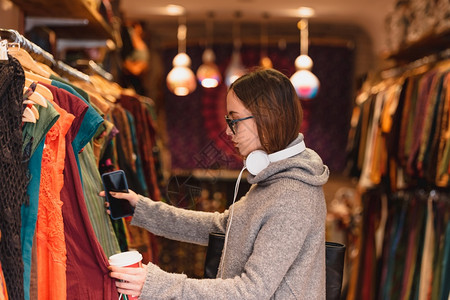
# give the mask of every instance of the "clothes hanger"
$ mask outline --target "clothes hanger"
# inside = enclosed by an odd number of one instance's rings
[[[35,119],[39,121],[39,112],[35,106],[33,105],[38,104],[47,107],[47,100],[40,95],[40,94],[35,91],[37,84],[36,82],[29,87],[24,87],[23,90],[23,103],[33,114]],[[29,111],[27,110],[25,111],[27,112],[23,114],[23,119],[32,121],[34,120],[30,119],[28,115]]]
[[[8,49],[7,51],[8,41],[6,40],[0,40],[0,61],[8,61]]]
[[[32,112],[35,117],[36,120],[39,120],[39,112],[35,106],[34,105],[30,105],[32,106],[29,106]]]
[[[46,99],[50,101],[52,101],[54,100],[52,92],[45,86],[42,85],[38,82],[35,91],[37,92],[41,95]],[[25,72],[25,85],[28,87],[34,82],[39,81],[51,85],[51,80],[50,83],[43,81],[38,77],[33,77],[37,79],[35,80],[34,80],[29,77],[27,79],[27,76],[31,76],[32,78],[35,74],[30,73],[30,74],[27,74],[27,72]],[[41,79],[49,81],[47,80],[49,79],[44,78]],[[47,107],[46,104],[45,107]]]
[[[30,100],[34,103],[32,104],[37,104],[42,106],[46,108],[47,106],[47,101],[45,97],[40,94],[36,89],[35,91],[28,95],[26,99],[23,100]],[[28,87],[25,86],[24,89],[24,93],[27,92],[28,88]],[[37,89],[37,86],[36,87]]]
[[[114,103],[116,102],[116,98],[112,97],[108,97],[103,90],[102,91],[94,81],[89,82],[77,80],[75,80],[71,82],[76,86],[80,88],[81,88],[87,92],[94,95],[97,98],[109,103],[109,102]]]
[[[49,66],[45,64],[40,62],[36,62],[39,66],[50,74],[58,77],[60,76]]]
[[[36,104],[34,101],[27,99],[23,101],[24,106],[25,105],[29,105],[29,104],[33,105]]]
[[[36,118],[32,110],[28,107],[26,107],[23,113],[22,118],[22,122],[36,123]]]
[[[27,51],[21,48],[9,48],[8,51],[9,54],[14,57],[19,61],[23,68],[27,69],[35,73],[47,78],[50,78],[50,73],[46,71],[37,64],[36,62]],[[15,50],[10,50],[10,49],[14,49]]]
[[[42,82],[46,84],[51,85],[52,81],[50,79],[29,71],[25,70],[25,75],[26,79],[28,79],[32,81]]]
[[[114,100],[120,98],[122,88],[117,84],[117,85],[113,83],[98,75],[95,74],[90,76],[91,81],[97,90],[106,98],[111,102],[117,102]]]

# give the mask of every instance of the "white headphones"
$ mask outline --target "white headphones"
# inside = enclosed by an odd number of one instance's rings
[[[252,175],[256,175],[268,166],[270,163],[279,161],[293,156],[303,152],[306,148],[304,141],[302,141],[295,145],[279,151],[269,154],[262,150],[256,150],[250,153],[247,157],[244,163],[245,167]]]
[[[267,153],[261,150],[256,150],[250,153],[244,163],[244,166],[239,174],[236,182],[233,200],[229,217],[229,222],[227,226],[225,234],[225,238],[222,256],[219,269],[220,271],[220,278],[223,278],[223,270],[225,257],[227,248],[227,244],[230,230],[233,218],[234,210],[234,205],[239,187],[239,185],[243,171],[246,169],[253,175],[257,175],[261,171],[267,167],[270,163],[282,160],[291,157],[304,151],[306,148],[304,141],[302,141],[295,145],[268,155]]]

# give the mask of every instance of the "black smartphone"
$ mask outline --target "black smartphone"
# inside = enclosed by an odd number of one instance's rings
[[[109,192],[128,192],[128,187],[124,171],[122,170],[114,171],[102,174],[102,180],[106,199],[109,203],[110,215],[112,219],[116,220],[124,217],[133,215],[134,211],[134,207],[126,200],[113,197]]]

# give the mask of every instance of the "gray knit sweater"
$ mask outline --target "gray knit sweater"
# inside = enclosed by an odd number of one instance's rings
[[[322,186],[328,181],[329,171],[320,158],[312,149],[307,149],[300,154],[271,164],[256,176],[249,174],[247,179],[252,185],[247,194],[234,204],[234,214],[229,236],[223,270],[223,279],[192,279],[183,274],[167,273],[149,262],[147,275],[140,299],[282,299],[325,299],[325,228],[326,206]],[[213,231],[225,232],[229,217],[229,209],[223,213],[213,213],[185,210],[142,197],[135,208],[132,224],[145,228],[157,235],[181,241],[207,245],[209,233]],[[301,134],[292,144],[298,143],[304,138]]]

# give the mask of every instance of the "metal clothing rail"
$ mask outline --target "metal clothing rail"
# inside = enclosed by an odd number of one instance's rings
[[[9,29],[0,29],[0,39],[5,39],[12,43],[16,43],[22,48],[28,52],[32,58],[38,61],[46,64],[52,68],[61,75],[70,76],[85,81],[90,82],[89,76],[81,72],[61,61],[54,59],[53,55],[44,50],[40,47],[27,39],[15,30]]]
[[[56,68],[57,73],[61,73],[59,72],[65,73],[63,74],[70,77],[74,77],[77,79],[84,80],[82,81],[90,82],[90,76],[72,67],[61,61],[57,61]]]
[[[448,48],[437,52],[420,58],[401,66],[394,67],[381,71],[380,74],[382,79],[386,79],[390,78],[397,77],[407,72],[425,65],[429,65],[437,63],[441,61],[450,59],[450,48]]]
[[[102,68],[102,67],[92,60],[90,60],[89,63],[89,65],[97,74],[110,81],[113,81],[114,79],[113,75]]]
[[[0,39],[7,39],[9,42],[18,44],[31,55],[33,59],[35,59],[52,67],[56,65],[56,61],[53,56],[53,55],[42,49],[42,48],[28,40],[15,30],[9,29],[0,29]]]
[[[90,71],[90,73],[94,73],[100,76],[109,81],[113,81],[114,79],[113,75],[102,68],[102,67],[92,60],[83,59],[79,59],[75,61],[76,68],[81,68],[81,70],[85,69],[86,71]]]

